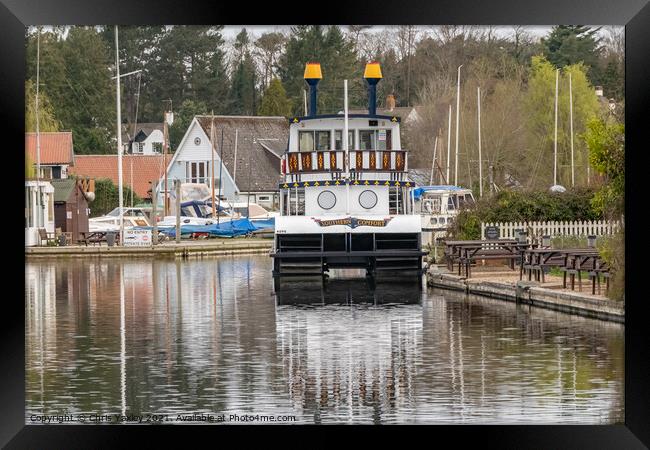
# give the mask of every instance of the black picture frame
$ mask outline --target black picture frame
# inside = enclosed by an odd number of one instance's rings
[[[408,24],[545,25],[561,24],[626,25],[626,265],[628,269],[626,284],[625,365],[625,425],[597,426],[455,426],[417,427],[420,437],[431,443],[452,442],[455,447],[476,439],[481,446],[504,448],[604,448],[629,449],[650,447],[649,343],[648,310],[641,273],[648,270],[645,253],[648,243],[644,217],[644,180],[647,176],[647,121],[650,117],[650,3],[646,0],[588,0],[574,3],[563,0],[543,0],[531,1],[503,0],[491,1],[449,0],[435,2],[348,1],[343,4],[320,2],[217,3],[205,1],[102,0],[96,1],[59,0],[46,2],[34,0],[3,0],[0,4],[0,28],[2,36],[0,58],[0,114],[3,131],[4,155],[11,155],[7,167],[15,168],[23,158],[24,128],[25,29],[27,25],[155,24],[352,24]],[[167,442],[178,433],[187,437],[186,445],[198,445],[200,433],[238,434],[242,443],[250,438],[248,427],[170,426],[148,427],[126,426],[25,426],[24,421],[25,356],[24,292],[8,273],[4,277],[6,286],[18,285],[16,295],[5,294],[2,334],[2,357],[0,442],[8,448],[94,448],[130,445],[136,437],[146,437],[149,447],[156,441]],[[24,194],[19,190],[20,180],[7,180],[7,211],[18,211]],[[289,430],[284,427],[263,427],[263,432],[275,434],[282,431],[313,430],[322,435],[321,444],[339,442],[327,428],[295,427]],[[363,437],[383,437],[386,431],[396,431],[395,427],[359,427],[353,431]],[[5,243],[5,265],[19,273],[22,269],[14,261],[9,244],[20,245],[11,233]],[[282,445],[307,445],[308,441],[291,439]],[[5,176],[19,178],[20,171],[8,169]],[[413,426],[396,430],[411,436]],[[219,437],[213,444],[226,445]]]

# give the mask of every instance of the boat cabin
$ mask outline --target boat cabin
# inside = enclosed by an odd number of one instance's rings
[[[475,201],[471,190],[457,186],[449,185],[440,185],[438,186],[425,186],[416,188],[413,192],[415,203],[415,211],[420,215],[423,235],[423,243],[432,243],[433,239],[444,236],[448,227],[449,227],[462,208],[469,206],[474,205]]]

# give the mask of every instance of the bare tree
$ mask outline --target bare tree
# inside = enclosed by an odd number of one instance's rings
[[[351,38],[354,43],[355,52],[357,55],[357,57],[360,57],[360,37],[364,31],[372,28],[372,26],[366,25],[348,25],[348,31]]]
[[[262,87],[266,88],[275,74],[275,68],[278,58],[282,52],[287,39],[285,35],[279,32],[270,32],[262,34],[259,38],[254,41],[255,48],[254,53],[259,62],[261,78],[262,78]]]

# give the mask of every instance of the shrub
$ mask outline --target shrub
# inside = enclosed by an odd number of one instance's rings
[[[113,183],[111,179],[103,178],[95,180],[95,199],[90,205],[92,217],[102,216],[119,206],[119,196],[118,187]],[[123,206],[130,204],[131,196],[131,189],[127,186],[123,186]],[[133,197],[134,204],[140,203],[142,201],[134,192]]]
[[[610,266],[610,285],[608,297],[614,300],[620,301],[624,301],[625,277],[625,247],[624,230],[614,235],[603,237],[599,237],[597,241],[597,246],[601,256]]]
[[[534,191],[530,192],[506,190],[502,191],[491,197],[485,197],[481,199],[473,206],[461,210],[450,230],[451,237],[461,239],[481,239],[480,226],[482,222],[502,222],[551,221],[598,220],[603,216],[592,207],[592,199],[594,195],[594,191],[586,189],[576,189],[562,193],[542,191]]]

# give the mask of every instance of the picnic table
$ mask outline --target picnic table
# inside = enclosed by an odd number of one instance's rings
[[[582,290],[582,272],[587,271],[592,281],[592,294],[595,294],[596,283],[598,283],[599,294],[600,292],[600,275],[605,276],[608,290],[609,286],[609,267],[600,257],[598,250],[593,248],[575,248],[565,249],[538,248],[526,250],[522,259],[520,269],[520,279],[523,279],[523,273],[527,271],[529,281],[534,273],[536,281],[540,281],[544,282],[544,269],[547,267],[559,267],[563,274],[563,288],[567,288],[567,274],[570,278],[571,289],[575,291],[575,278],[577,274],[578,280],[579,290]]]
[[[119,232],[115,231],[90,231],[88,232],[80,232],[80,237],[78,240],[79,243],[84,243],[87,247],[89,243],[94,244],[100,244],[100,246],[102,242],[107,242],[107,237],[106,237],[108,233],[115,233],[115,243],[119,245]]]
[[[466,277],[470,278],[471,272],[471,263],[474,261],[488,259],[505,259],[509,260],[511,269],[514,270],[514,261],[522,258],[522,252],[534,244],[522,243],[515,239],[498,239],[496,240],[477,240],[455,241],[445,241],[446,247],[445,252],[448,266],[452,271],[454,261],[458,261],[458,274],[460,276],[464,265]]]

